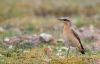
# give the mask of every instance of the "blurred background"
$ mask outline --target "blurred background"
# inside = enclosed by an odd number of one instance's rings
[[[8,0],[10,1],[6,0],[0,0],[0,21],[1,31],[2,33],[2,28],[4,28],[6,30],[10,30],[14,31],[15,29],[15,32],[18,31],[22,30],[24,32],[25,30],[26,34],[28,32],[34,33],[33,32],[37,33],[40,32],[46,32],[55,33],[56,31],[57,29],[58,33],[59,33],[59,30],[61,23],[60,24],[57,20],[58,17],[65,16],[70,17],[73,21],[74,25],[75,23],[78,28],[79,28],[83,26],[88,26],[92,25],[97,28],[100,28],[100,21],[99,23],[100,17],[100,1],[98,0],[74,0],[76,1],[72,0]],[[58,34],[56,33],[58,36],[59,34]]]
[[[79,34],[79,36],[83,39],[83,43],[85,41],[86,43],[85,42],[87,48],[92,48],[96,50],[100,50],[100,46],[99,48],[100,42],[100,0],[0,0],[0,41],[1,47],[0,49],[2,50],[5,48],[2,45],[3,41],[9,41],[9,38],[22,35],[38,35],[42,33],[47,33],[53,35],[54,38],[58,40],[62,40],[59,38],[62,38],[62,30],[63,24],[56,19],[62,16],[66,16],[72,19],[72,21],[75,26],[76,30]],[[87,45],[89,43],[93,46],[91,47]],[[5,52],[8,52],[8,56],[10,53],[7,51]],[[94,42],[98,42],[96,43],[94,45]],[[2,52],[1,50],[0,52]],[[1,60],[0,62],[2,62]]]

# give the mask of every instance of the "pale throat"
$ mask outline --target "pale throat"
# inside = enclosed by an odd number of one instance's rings
[[[68,23],[64,23],[64,30],[70,30],[71,25]]]

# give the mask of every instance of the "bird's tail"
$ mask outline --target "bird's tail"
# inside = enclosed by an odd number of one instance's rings
[[[83,54],[85,54],[85,51],[83,50],[79,51]]]
[[[83,54],[85,54],[85,50],[82,46],[81,49],[79,51]]]

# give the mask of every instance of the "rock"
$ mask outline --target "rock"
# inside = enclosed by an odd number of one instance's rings
[[[22,41],[21,40],[19,37],[13,37],[11,38],[5,38],[4,40],[4,44],[10,45],[14,45]]]
[[[4,40],[4,44],[9,45],[7,46],[19,44],[24,41],[28,43],[34,45],[32,46],[36,46],[43,42],[45,43],[49,43],[55,45],[56,43],[55,39],[52,35],[44,33],[40,34],[39,36],[37,35],[31,35],[33,36],[27,35],[23,35],[9,38],[5,38]]]
[[[80,28],[79,33],[80,31],[80,37],[84,40],[91,40],[93,37],[93,33],[95,33],[90,30],[91,29],[85,28]]]
[[[6,31],[4,28],[0,27],[0,33],[2,33]]]
[[[30,36],[26,35],[22,36],[23,35],[19,36],[9,38],[5,38],[4,40],[4,44],[8,46],[15,45],[19,44],[24,41],[35,46],[36,46],[41,43],[40,38],[39,36]]]
[[[17,37],[11,37],[7,38],[7,36],[4,40],[4,43],[8,45],[14,45],[20,42],[21,41],[20,37],[16,36]]]
[[[46,43],[50,43],[55,45],[56,43],[56,38],[55,40],[54,36],[51,35],[46,33],[41,33],[40,36],[41,41]]]
[[[40,37],[38,36],[31,36],[27,37],[26,41],[27,39],[27,41],[35,46],[39,45],[41,42]]]
[[[6,42],[11,40],[9,38],[5,38],[4,41]]]
[[[90,27],[83,27],[78,30],[79,32],[79,34],[80,38],[84,40],[95,41],[100,39],[100,35],[99,32],[100,30],[95,28],[94,27],[90,25]]]
[[[97,41],[92,44],[92,49],[95,51],[100,51],[100,40]]]
[[[41,33],[40,36],[41,37],[47,42],[48,42],[54,37],[52,35],[45,33]]]

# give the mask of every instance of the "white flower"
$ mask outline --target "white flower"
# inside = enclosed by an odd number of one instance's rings
[[[59,56],[62,54],[58,53],[55,55]]]
[[[66,57],[64,56],[59,56],[59,58],[64,59]]]
[[[14,47],[11,45],[7,48],[12,49]]]
[[[4,41],[6,41],[6,42],[11,40],[9,38],[5,38]]]
[[[69,50],[68,49],[67,47],[61,47],[61,49]]]
[[[1,26],[0,28],[0,32],[4,32],[5,30],[5,28],[4,30]]]
[[[43,60],[48,62],[52,60],[49,58],[46,58]]]
[[[0,57],[4,55],[0,54]]]
[[[29,50],[25,50],[22,52],[26,53],[31,52]]]
[[[58,52],[61,52],[63,50],[59,49]]]

